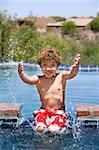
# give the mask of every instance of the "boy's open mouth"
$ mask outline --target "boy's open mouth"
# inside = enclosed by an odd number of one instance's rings
[[[53,73],[51,71],[47,71],[45,72],[47,75],[51,75]]]

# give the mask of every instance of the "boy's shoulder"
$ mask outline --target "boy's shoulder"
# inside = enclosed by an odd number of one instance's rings
[[[38,75],[39,80],[40,82],[39,83],[43,82],[42,83],[46,80],[46,79],[44,75]]]
[[[43,75],[38,75],[39,80],[40,79],[44,79],[46,77]]]
[[[42,77],[41,78],[45,76],[43,75],[38,75],[38,77]]]

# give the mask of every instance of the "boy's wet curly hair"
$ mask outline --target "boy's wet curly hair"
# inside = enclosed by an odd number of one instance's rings
[[[60,55],[57,49],[52,47],[46,47],[42,49],[41,50],[38,56],[38,64],[41,65],[41,61],[44,59],[48,60],[52,59],[56,60],[58,67],[60,64]]]

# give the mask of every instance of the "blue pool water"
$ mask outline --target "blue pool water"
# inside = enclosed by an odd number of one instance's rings
[[[99,148],[99,130],[95,128],[82,128],[78,136],[78,139],[75,140],[73,134],[63,135],[52,136],[52,135],[49,136],[45,135],[44,137],[39,135],[35,135],[31,129],[27,129],[17,128],[19,129],[0,128],[0,150],[51,150],[49,149],[56,150],[54,149],[61,150],[98,150]],[[36,87],[32,85],[29,85],[25,83],[19,78],[17,70],[17,66],[13,66],[11,67],[6,67],[8,68],[2,67],[0,69],[0,102],[16,102],[20,104],[22,104],[22,117],[26,118],[31,117],[32,117],[32,112],[36,109],[40,107],[39,95],[38,95]],[[66,106],[67,110],[75,119],[76,115],[76,108],[77,104],[90,103],[99,104],[99,72],[79,72],[77,76],[76,77],[72,79],[67,81],[66,100]],[[37,74],[41,74],[41,70],[38,66],[30,67],[25,66],[25,72],[29,75]],[[57,71],[59,72],[62,70],[60,69]]]

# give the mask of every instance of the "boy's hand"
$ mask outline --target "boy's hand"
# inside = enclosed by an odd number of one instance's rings
[[[79,65],[80,61],[80,54],[77,54],[74,60],[74,62],[73,66],[75,66]]]
[[[23,66],[20,62],[18,65],[18,71],[19,75],[22,75],[23,71]]]

